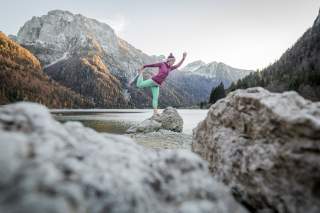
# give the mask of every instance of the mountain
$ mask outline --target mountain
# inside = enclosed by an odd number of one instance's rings
[[[73,14],[67,11],[55,10],[40,17],[34,17],[25,23],[18,33],[16,38],[19,43],[33,53],[40,61],[46,73],[53,79],[93,101],[97,107],[149,107],[151,95],[149,91],[144,91],[127,85],[129,80],[136,75],[138,69],[144,64],[159,62],[165,58],[162,56],[150,56],[137,49],[116,35],[113,29],[108,25],[93,19],[88,18],[79,14]],[[160,107],[169,105],[176,106],[190,106],[207,99],[211,89],[216,83],[215,79],[209,79],[198,75],[175,71],[175,75],[170,75],[168,79],[161,88],[160,99]],[[149,75],[156,70],[148,69],[145,75]],[[177,83],[177,79],[184,81]]]
[[[0,104],[5,104],[22,100],[38,102],[54,108],[73,107],[94,107],[94,103],[76,93],[71,91],[67,88],[60,85],[51,79],[42,71],[40,63],[36,57],[34,56],[27,50],[9,38],[4,33],[0,32]]]
[[[35,53],[43,65],[47,66],[54,63],[67,58],[75,54],[84,54],[91,51],[92,47],[98,48],[105,53],[110,56],[116,61],[121,61],[120,65],[122,69],[128,71],[125,73],[116,73],[120,70],[113,70],[113,73],[118,75],[125,74],[134,75],[135,69],[137,64],[139,65],[144,62],[152,62],[153,57],[148,56],[141,51],[135,48],[117,36],[112,28],[108,25],[86,17],[79,14],[72,14],[71,12],[59,10],[48,11],[48,14],[40,17],[34,17],[25,23],[24,25],[19,31],[17,36],[18,42],[22,44]]]
[[[207,65],[206,64],[206,63],[200,60],[199,60],[192,62],[188,64],[180,70],[187,72],[194,72],[200,68]]]
[[[184,67],[181,71],[198,75],[213,79],[214,79],[218,82],[223,82],[225,86],[225,87],[229,87],[231,83],[240,79],[254,71],[250,70],[247,70],[234,68],[230,66],[220,62],[212,62],[207,64],[204,62],[200,60],[190,63]]]
[[[294,90],[304,97],[314,101],[320,101],[320,10],[319,14],[314,22],[313,26],[305,32],[301,38],[290,48],[282,55],[280,59],[273,64],[259,72],[253,73],[242,79],[230,87],[230,91],[240,88],[245,88],[258,86],[262,86],[271,91],[277,92],[281,92],[289,90]]]

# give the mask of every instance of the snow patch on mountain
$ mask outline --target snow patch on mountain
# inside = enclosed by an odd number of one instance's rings
[[[235,68],[220,62],[212,62],[207,64],[204,62],[200,60],[187,64],[185,67],[184,66],[181,70],[181,71],[192,74],[203,76],[209,78],[215,79],[219,81],[222,81],[227,87],[234,81],[236,81],[244,77],[254,71],[250,70],[247,70]]]
[[[56,60],[49,64],[44,66],[44,68],[47,68],[61,61],[68,59],[68,57],[69,53],[67,52],[65,53],[64,53],[62,57]]]
[[[193,72],[199,69],[204,66],[206,66],[206,63],[200,60],[196,60],[198,61],[195,61],[186,65],[183,69],[181,69],[182,71]]]

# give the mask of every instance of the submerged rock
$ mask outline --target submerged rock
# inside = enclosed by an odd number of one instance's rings
[[[142,133],[146,133],[158,131],[161,127],[161,123],[158,122],[152,119],[146,119],[140,123],[136,124],[129,128],[126,132],[129,133],[138,133],[138,132]]]
[[[176,109],[172,107],[168,107],[159,115],[153,115],[152,117],[145,120],[138,124],[134,125],[127,130],[127,133],[142,133],[140,132],[146,133],[158,131],[160,129],[168,130],[176,132],[182,132],[183,128],[183,120]]]
[[[38,104],[24,103],[19,103],[0,107],[0,212],[21,213],[41,213],[45,212],[64,213],[88,213],[115,212],[119,213],[132,212],[179,212],[246,212],[243,208],[235,201],[224,186],[213,179],[208,171],[206,162],[196,155],[189,151],[157,151],[146,149],[135,143],[128,137],[105,134],[100,134],[91,129],[83,127],[79,122],[69,122],[62,124],[53,119],[46,108]]]
[[[193,151],[199,154],[208,161],[210,170],[217,179],[232,187],[234,194],[254,212],[272,212],[313,213],[320,212],[320,196],[319,191],[320,187],[320,103],[314,103],[304,99],[295,92],[286,92],[281,94],[271,93],[261,88],[251,88],[246,90],[238,90],[231,93],[225,98],[212,105],[205,120],[200,123],[194,131],[192,147]]]
[[[184,149],[191,150],[192,136],[193,135],[188,134],[180,133],[162,129],[158,130],[160,131],[145,133],[128,134],[128,136],[132,138],[136,142],[141,145],[148,148],[157,149]]]

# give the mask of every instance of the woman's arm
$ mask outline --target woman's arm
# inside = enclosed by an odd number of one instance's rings
[[[148,64],[143,66],[139,69],[139,73],[141,74],[145,68],[152,67],[159,67],[160,68],[162,63],[160,62],[161,63]]]
[[[187,55],[187,54],[185,51],[183,54],[183,57],[181,61],[177,64],[172,66],[171,69],[172,70],[174,70],[180,67],[184,61]]]
[[[162,63],[160,62],[161,63],[148,64],[143,66],[143,68],[154,67],[160,67]]]

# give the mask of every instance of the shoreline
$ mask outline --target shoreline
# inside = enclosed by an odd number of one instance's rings
[[[179,133],[167,130],[160,129],[159,131],[147,133],[125,134],[124,136],[130,137],[132,139],[138,144],[143,146],[147,148],[156,149],[183,149],[191,151],[192,137],[192,135],[183,133]]]
[[[50,111],[54,118],[60,122],[75,121],[81,122],[85,126],[92,128],[100,132],[105,132],[113,134],[119,134],[123,135],[129,127],[151,117],[152,115],[152,110],[134,110],[133,113],[131,109],[126,109],[121,111],[127,113],[113,113],[116,112],[112,110],[110,114],[110,110],[96,111],[89,112],[84,114],[80,112],[70,113],[69,112],[60,114],[58,113],[53,113]],[[183,133],[188,135],[192,135],[192,131],[197,125],[201,121],[206,117],[208,110],[196,110],[182,109],[178,109],[179,114],[181,115],[184,121],[183,129]]]

